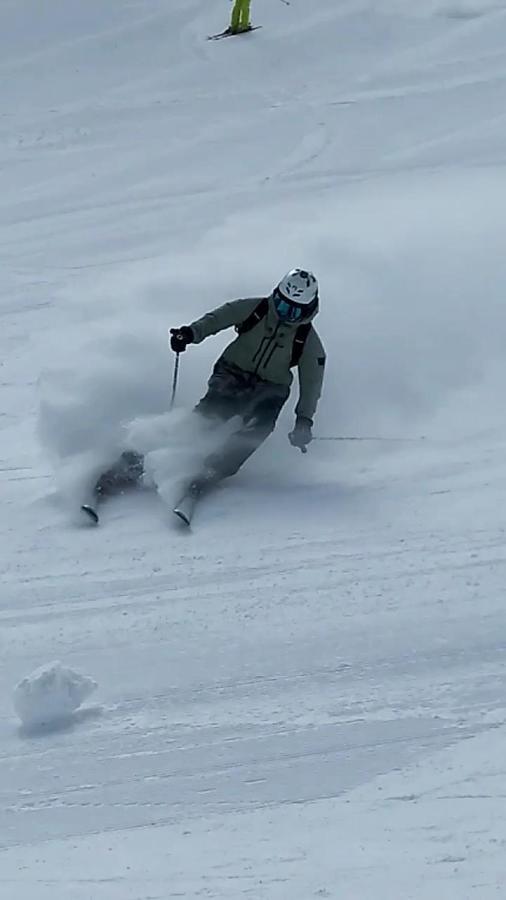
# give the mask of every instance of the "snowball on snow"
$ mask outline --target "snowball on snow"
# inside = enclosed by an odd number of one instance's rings
[[[39,668],[19,682],[14,691],[14,708],[25,726],[48,724],[65,718],[72,714],[97,687],[96,682],[91,678],[78,673],[56,661]]]

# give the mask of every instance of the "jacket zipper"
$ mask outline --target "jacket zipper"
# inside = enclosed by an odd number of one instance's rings
[[[278,323],[275,329],[273,334],[262,351],[260,355],[256,366],[253,374],[258,374],[259,369],[272,343],[275,342],[279,328],[281,323]],[[270,359],[271,359],[276,347],[274,346],[268,360],[265,362],[265,366]]]
[[[253,356],[252,359],[253,363],[263,352],[264,348],[266,342],[270,342],[268,337],[263,337],[260,342],[258,346],[257,350]]]
[[[272,347],[271,351],[264,361],[264,368],[266,368],[270,362],[276,350],[280,348],[281,345],[276,344]]]

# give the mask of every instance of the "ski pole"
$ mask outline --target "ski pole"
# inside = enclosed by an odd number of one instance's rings
[[[178,352],[175,359],[172,386],[172,391],[170,404],[169,411],[173,410],[176,394],[178,381],[179,369],[180,357],[180,353]]]

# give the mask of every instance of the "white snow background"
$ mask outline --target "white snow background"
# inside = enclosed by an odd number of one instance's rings
[[[270,900],[488,900],[505,894],[505,551],[506,131],[506,3],[471,0],[290,0],[252,0],[253,18],[264,28],[244,37],[210,44],[205,37],[226,25],[230,7],[222,0],[5,0],[0,5],[0,480],[0,897],[12,900],[163,900],[171,897]],[[218,335],[183,355],[176,411],[167,416],[173,361],[167,349],[167,330],[232,297],[264,293],[293,265],[312,267],[321,281],[321,311],[316,324],[329,353],[325,389],[315,426],[318,437],[374,436],[400,441],[314,442],[305,458],[288,445],[296,389],[273,437],[237,476],[201,506],[191,535],[173,528],[168,500],[197,448],[186,430],[187,412],[202,393],[213,361],[231,335]],[[14,686],[55,658],[65,670],[90,673],[100,686],[101,715],[70,715],[55,728],[19,728],[12,702]],[[128,442],[150,451],[150,468],[161,489],[110,503],[98,530],[76,527],[74,509],[86,482]]]

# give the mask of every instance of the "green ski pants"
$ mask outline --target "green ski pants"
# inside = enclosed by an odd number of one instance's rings
[[[235,1],[231,16],[230,28],[233,33],[250,27],[250,4],[251,0],[235,0]]]

